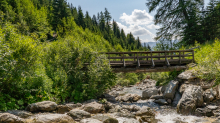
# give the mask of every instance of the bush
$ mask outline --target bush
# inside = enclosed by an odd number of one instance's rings
[[[195,69],[197,72],[198,76],[202,79],[211,80],[215,80],[215,85],[216,85],[220,84],[220,47],[220,42],[217,38],[213,44],[207,44],[209,43],[200,46],[200,49],[196,49],[195,52],[195,60],[198,65],[196,65],[198,66],[192,69]]]

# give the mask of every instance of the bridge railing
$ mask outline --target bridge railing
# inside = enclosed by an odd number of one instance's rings
[[[194,50],[174,50],[172,51],[157,51],[139,52],[107,52],[105,53],[108,57],[110,65],[113,67],[131,67],[138,66],[136,67],[145,66],[149,66],[154,67],[158,65],[161,66],[168,65],[166,66],[175,65],[187,64],[193,62],[194,62]]]

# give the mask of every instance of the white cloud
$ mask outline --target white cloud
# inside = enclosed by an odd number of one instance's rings
[[[160,26],[152,24],[150,25],[148,25],[147,28],[152,29],[159,29],[160,27]]]
[[[154,34],[150,31],[147,29],[155,29],[160,27],[153,24],[153,18],[150,14],[145,11],[147,10],[139,10],[135,9],[130,16],[125,13],[124,12],[120,18],[120,19],[122,23],[118,22],[117,23],[119,27],[120,28],[124,30],[126,34],[127,34],[131,32],[135,37],[139,36],[142,39],[144,39],[140,42],[154,42],[154,39],[153,39],[156,35]]]
[[[146,10],[141,10],[135,9],[132,13],[131,15],[128,15],[125,13],[124,12],[120,18],[121,21],[127,23],[125,24],[130,24],[134,25],[132,24],[137,25],[135,24],[140,25],[144,25],[152,23],[153,19],[153,15],[152,17],[148,12],[147,14]]]

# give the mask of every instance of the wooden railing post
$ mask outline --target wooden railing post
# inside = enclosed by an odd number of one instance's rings
[[[181,64],[181,51],[179,51],[179,64]]]
[[[194,57],[194,50],[192,50],[193,62],[194,63],[195,62]]]
[[[158,53],[159,58],[157,59],[160,60],[160,53]]]

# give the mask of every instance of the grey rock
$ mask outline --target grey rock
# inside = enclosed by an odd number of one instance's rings
[[[136,114],[136,116],[150,116],[155,118],[155,112],[153,110],[146,106],[143,106]]]
[[[205,91],[203,93],[204,102],[207,102],[208,103],[214,100],[217,96],[217,91],[212,89],[213,88],[209,89],[208,89]]]
[[[91,116],[92,115],[88,112],[81,110],[73,110],[75,109],[72,110],[66,114],[70,116],[76,121],[80,121],[82,119],[86,118],[90,118]]]
[[[209,108],[207,109],[214,110],[215,110],[219,107],[215,105],[209,105],[205,107]]]
[[[176,107],[178,103],[182,96],[178,91],[175,93],[174,101],[173,99],[172,106]]]
[[[153,95],[149,98],[152,99],[157,99],[155,100],[159,99],[163,99],[165,98],[161,95]]]
[[[117,102],[118,101],[127,102],[136,102],[140,99],[142,98],[138,95],[136,94],[127,94],[123,96],[120,96],[116,97]]]
[[[105,109],[103,105],[96,102],[90,102],[92,103],[85,104],[83,108],[82,107],[83,110],[93,114],[100,113],[104,111],[105,111]]]
[[[96,119],[88,118],[86,119],[84,119],[79,122],[82,123],[104,123]]]
[[[209,117],[214,116],[214,115],[213,111],[207,108],[197,108],[195,111],[195,115],[200,116],[205,116]]]
[[[75,123],[75,121],[69,116],[65,114],[47,114],[41,113],[43,114],[38,114],[34,116],[33,116],[26,120],[28,123]]]
[[[184,93],[185,89],[189,86],[191,85],[183,84],[182,84],[179,89],[179,91],[182,95]]]
[[[123,118],[125,119],[121,122],[124,123],[141,123],[139,121],[133,118]]]
[[[117,102],[114,96],[113,96],[109,94],[104,94],[104,98],[108,101],[111,102],[115,102],[113,103]]]
[[[69,103],[68,104],[62,105],[58,105],[57,108],[57,113],[63,114],[70,111],[71,110],[75,108],[81,107],[83,105],[79,103],[75,104]]]
[[[172,101],[175,95],[175,93],[177,89],[179,82],[177,81],[171,80],[173,81],[170,81],[166,87],[165,91],[163,95],[165,99],[172,99]]]
[[[25,123],[25,120],[24,119],[9,113],[0,113],[0,123]]]
[[[184,72],[183,72],[180,74],[178,76],[179,79],[185,79],[186,80],[198,78],[193,74],[193,71],[192,70],[188,70]]]
[[[118,120],[112,117],[106,115],[100,114],[96,114],[98,115],[95,115],[91,118],[96,119],[103,122],[104,123],[118,123]]]
[[[159,104],[166,105],[169,103],[164,99],[157,99],[159,100],[155,100],[154,102]]]
[[[157,95],[158,93],[158,89],[156,88],[147,88],[146,90],[142,92],[142,99],[148,99],[153,95]]]
[[[194,113],[194,112],[196,109],[198,107],[203,105],[203,95],[202,97],[203,92],[202,88],[199,86],[192,85],[187,88],[186,89],[182,96],[182,97],[179,102],[177,106],[177,111],[178,113],[186,115]]]
[[[48,112],[56,110],[57,106],[58,105],[54,102],[50,101],[42,101],[44,102],[39,102],[31,104],[26,107],[26,110],[32,112],[37,112],[41,111],[44,112]]]
[[[113,114],[115,115],[113,116],[120,117],[132,118],[136,118],[134,117],[136,116],[130,113],[126,113],[118,112]]]
[[[31,112],[20,110],[9,110],[6,112],[17,116],[22,118],[26,118],[33,115]]]

